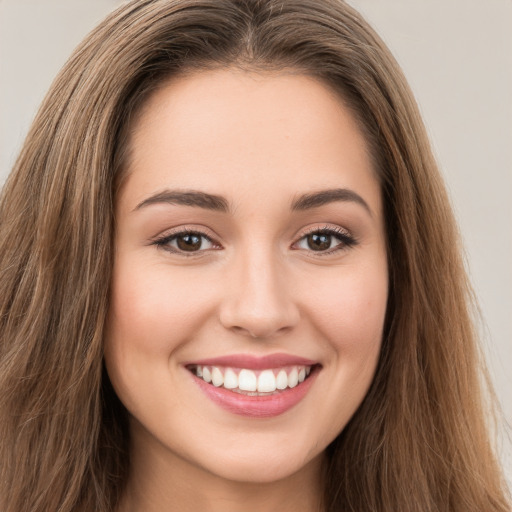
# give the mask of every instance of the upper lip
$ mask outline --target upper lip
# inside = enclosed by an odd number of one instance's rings
[[[265,369],[296,365],[303,366],[312,366],[319,363],[316,361],[297,356],[284,353],[276,353],[263,356],[256,356],[245,354],[234,354],[185,362],[185,366],[215,366],[241,368],[256,370],[261,370]]]

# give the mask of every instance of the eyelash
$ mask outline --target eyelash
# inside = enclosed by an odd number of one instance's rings
[[[296,245],[307,237],[314,234],[330,236],[336,238],[340,242],[334,247],[324,251],[317,251],[309,250],[317,256],[321,257],[354,247],[358,243],[355,237],[354,237],[346,230],[340,227],[332,227],[326,226],[323,228],[312,228],[306,231],[294,245]]]
[[[169,252],[181,255],[185,257],[193,257],[205,251],[205,249],[196,251],[191,251],[189,252],[173,248],[169,245],[171,242],[178,239],[178,237],[183,237],[188,235],[192,236],[196,236],[220,247],[211,237],[199,230],[193,229],[179,229],[177,231],[164,235],[153,240],[152,244]]]
[[[329,236],[338,239],[339,243],[334,247],[324,251],[318,251],[310,250],[315,256],[320,257],[333,254],[339,251],[348,249],[358,244],[357,240],[345,230],[339,227],[330,227],[326,226],[323,228],[311,228],[300,237],[293,245],[296,245],[309,236],[315,234]],[[173,248],[169,244],[173,241],[188,235],[195,236],[207,241],[216,246],[213,250],[218,250],[221,246],[217,243],[209,236],[200,230],[186,229],[182,229],[165,235],[152,240],[152,244],[169,252],[186,257],[193,257],[211,249],[201,249],[189,252]]]

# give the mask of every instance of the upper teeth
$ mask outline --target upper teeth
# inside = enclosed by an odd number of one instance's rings
[[[215,366],[195,366],[193,369],[198,377],[202,378],[205,382],[210,383],[217,387],[223,387],[235,391],[240,391],[264,393],[271,393],[277,390],[282,390],[295,387],[299,383],[303,382],[311,370],[311,366],[291,366],[283,368],[271,369],[256,371],[248,369],[219,367]]]

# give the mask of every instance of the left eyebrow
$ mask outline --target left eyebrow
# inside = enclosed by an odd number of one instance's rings
[[[318,207],[335,202],[353,202],[361,205],[372,217],[372,212],[366,201],[358,194],[352,190],[344,188],[340,188],[336,189],[332,189],[322,190],[317,192],[305,194],[300,196],[294,200],[291,207],[292,211],[302,211]]]
[[[144,200],[136,206],[135,210],[155,204],[163,203],[180,205],[185,206],[198,207],[204,209],[223,212],[229,211],[229,206],[227,200],[223,197],[194,190],[165,190]]]

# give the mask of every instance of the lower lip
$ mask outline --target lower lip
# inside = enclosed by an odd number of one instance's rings
[[[250,396],[230,391],[224,388],[214,386],[197,377],[187,370],[195,382],[208,398],[221,407],[231,413],[243,416],[255,418],[265,418],[274,417],[284,413],[299,403],[307,394],[317,376],[320,368],[314,367],[307,379],[293,388],[288,388],[275,394],[259,396]]]

